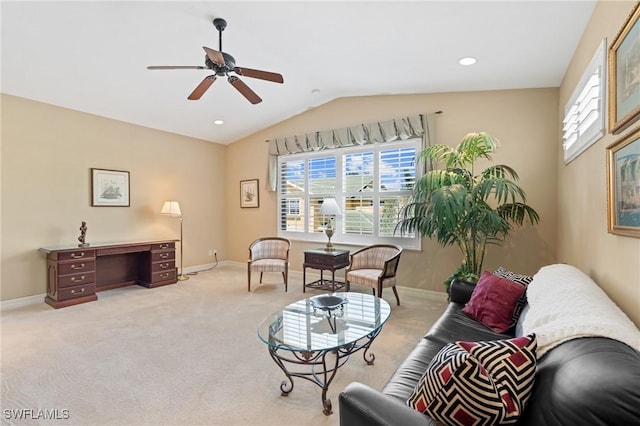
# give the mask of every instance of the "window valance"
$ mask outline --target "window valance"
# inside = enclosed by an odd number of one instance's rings
[[[431,144],[434,137],[435,126],[434,119],[435,113],[428,113],[376,122],[329,130],[319,131],[286,137],[267,140],[269,147],[269,191],[276,191],[277,185],[277,156],[288,155],[306,152],[319,151],[362,145],[390,142],[420,137],[423,141],[423,148]]]

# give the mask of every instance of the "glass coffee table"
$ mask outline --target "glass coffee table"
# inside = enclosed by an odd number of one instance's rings
[[[322,388],[322,397],[323,412],[326,416],[332,413],[331,399],[327,399],[327,392],[330,384],[339,368],[346,363],[350,355],[363,349],[363,359],[369,365],[374,363],[375,355],[369,352],[370,346],[379,333],[390,314],[389,304],[383,299],[367,294],[348,292],[315,296],[295,302],[272,314],[264,320],[258,329],[258,337],[268,346],[269,354],[277,365],[282,369],[287,379],[281,382],[280,387],[283,396],[287,396],[294,388],[293,377],[299,377],[308,380]]]

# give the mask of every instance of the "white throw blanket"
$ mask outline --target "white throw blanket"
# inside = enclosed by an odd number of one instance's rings
[[[640,331],[635,325],[590,277],[574,267],[566,264],[556,264],[543,267],[535,275],[526,292],[529,305],[529,310],[525,317],[522,325],[524,334],[535,333],[538,340],[537,357],[541,357],[548,351],[564,342],[578,337],[599,336],[618,340],[640,351]]]

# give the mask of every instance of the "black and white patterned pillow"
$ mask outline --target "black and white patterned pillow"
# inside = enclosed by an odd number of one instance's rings
[[[535,334],[506,340],[475,342],[466,342],[460,341],[446,345],[432,360],[423,376],[407,401],[407,405],[433,418],[446,425],[476,425],[490,426],[498,424],[504,425],[516,423],[524,410],[532,392],[536,368],[536,356],[537,342]]]
[[[518,274],[511,271],[501,266],[494,271],[494,275],[501,277],[522,285],[525,287],[525,291],[516,303],[512,316],[510,323],[510,328],[515,327],[518,321],[521,312],[523,308],[527,303],[526,294],[526,288],[533,279],[533,277],[528,275]]]

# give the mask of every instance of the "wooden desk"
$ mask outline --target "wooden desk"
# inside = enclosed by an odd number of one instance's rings
[[[344,286],[344,282],[335,282],[335,271],[349,266],[349,250],[339,250],[327,251],[323,249],[314,249],[304,251],[303,276],[303,294],[307,287],[333,291],[334,292]],[[320,269],[320,279],[307,284],[306,281],[306,268]],[[332,274],[332,280],[325,280],[323,277],[323,270],[330,270]]]
[[[136,284],[150,288],[170,284],[177,282],[177,269],[175,263],[175,244],[177,240],[93,245],[86,247],[68,246],[39,248],[40,252],[47,254],[47,295],[44,301],[55,308],[60,308],[97,300],[96,292]]]

